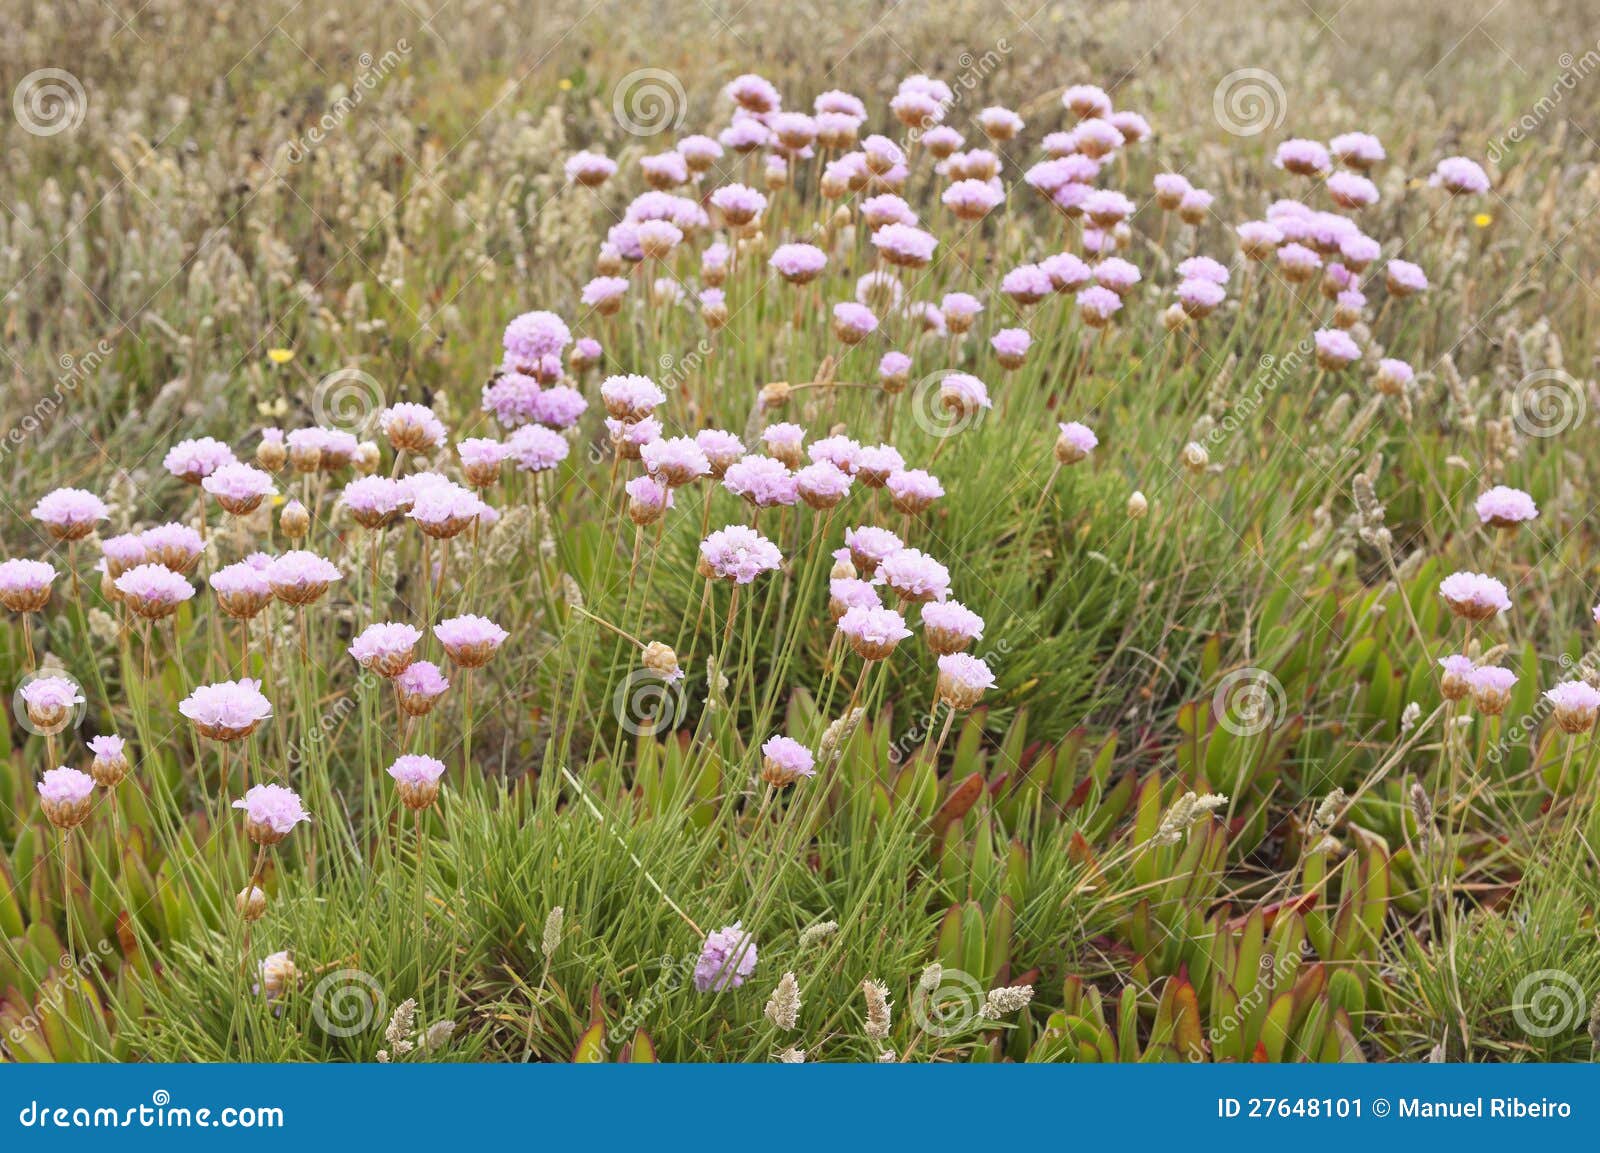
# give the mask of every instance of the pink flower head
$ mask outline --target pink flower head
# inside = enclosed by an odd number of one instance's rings
[[[1139,113],[1131,110],[1114,111],[1108,119],[1110,124],[1121,134],[1128,144],[1137,143],[1149,137],[1153,131],[1147,119]]]
[[[984,623],[982,617],[957,601],[928,602],[921,608],[921,621],[925,637],[931,650],[938,656],[963,651],[983,635]]]
[[[898,470],[888,477],[885,486],[890,495],[892,504],[899,511],[913,515],[924,511],[937,499],[945,495],[945,490],[936,477],[924,470]]]
[[[953,292],[945,295],[939,306],[951,331],[965,331],[983,310],[982,303],[975,297],[965,292]]]
[[[639,165],[647,181],[652,187],[660,189],[671,188],[687,182],[689,178],[688,162],[682,154],[676,151],[639,157]]]
[[[605,183],[617,170],[616,163],[603,155],[587,150],[576,153],[567,159],[564,165],[564,173],[569,181],[587,187],[596,187]]]
[[[526,424],[534,419],[534,407],[542,387],[533,377],[519,372],[507,372],[499,376],[484,387],[481,397],[481,404],[485,411],[493,415],[503,428],[513,428]]]
[[[651,476],[672,487],[680,487],[711,473],[711,465],[705,452],[695,439],[686,436],[654,441],[641,447],[641,459]]]
[[[580,302],[604,315],[613,315],[620,309],[622,301],[628,291],[629,281],[621,277],[609,276],[598,276],[587,282],[580,293]]]
[[[249,736],[273,712],[270,703],[260,690],[261,681],[244,678],[236,681],[228,681],[199,686],[178,705],[179,712],[194,723],[201,735],[221,741],[234,741]]]
[[[659,386],[647,377],[639,375],[620,375],[607,378],[601,385],[601,395],[607,411],[615,419],[625,421],[638,421],[650,416],[656,408],[665,402],[666,396]]]
[[[853,473],[857,457],[861,449],[860,444],[845,435],[835,435],[813,441],[808,447],[807,452],[813,462],[828,463],[847,473]]]
[[[138,533],[126,533],[102,539],[100,545],[106,573],[113,579],[138,564],[144,563],[149,559],[142,535]]]
[[[955,372],[945,374],[939,380],[939,397],[941,405],[961,417],[969,417],[983,410],[988,410],[992,406],[986,385],[979,379],[971,374]]]
[[[802,243],[788,243],[779,246],[769,259],[770,266],[787,281],[794,284],[805,284],[819,276],[827,264],[826,254],[814,245]]]
[[[1108,156],[1124,145],[1126,139],[1120,131],[1106,119],[1090,118],[1083,121],[1069,133],[1073,150],[1097,159]]]
[[[738,436],[725,430],[717,429],[703,429],[695,435],[695,443],[703,451],[710,467],[712,477],[721,478],[731,466],[743,457],[745,452],[744,445]]]
[[[1076,302],[1080,313],[1085,323],[1093,327],[1104,327],[1122,307],[1122,300],[1116,293],[1100,285],[1092,285],[1077,293]]]
[[[1100,87],[1087,84],[1078,84],[1067,87],[1062,96],[1062,106],[1082,119],[1109,117],[1112,113],[1113,105],[1110,96]]]
[[[1277,257],[1279,266],[1289,280],[1296,282],[1308,281],[1322,265],[1322,261],[1316,252],[1298,243],[1286,243],[1277,249]]]
[[[220,467],[200,482],[203,490],[216,498],[224,510],[234,515],[245,515],[259,507],[265,498],[277,492],[272,475],[263,470],[238,461]]]
[[[1480,666],[1473,669],[1467,679],[1476,706],[1487,715],[1499,715],[1509,702],[1511,691],[1517,680],[1516,674],[1511,670],[1493,666]]]
[[[503,462],[512,454],[509,446],[501,441],[487,438],[469,438],[458,442],[457,449],[464,478],[476,488],[487,488],[498,482]]]
[[[1378,241],[1360,233],[1354,233],[1341,239],[1339,246],[1339,255],[1343,263],[1354,272],[1362,272],[1381,255],[1381,246]]]
[[[552,429],[565,429],[576,425],[588,407],[588,402],[578,390],[565,385],[557,385],[543,390],[532,398],[531,417],[534,422]]]
[[[193,569],[200,557],[204,547],[199,532],[187,524],[170,523],[152,527],[142,532],[139,537],[147,560],[153,563],[158,563],[178,573],[184,573]]]
[[[397,676],[412,663],[415,647],[422,638],[421,631],[406,623],[374,623],[362,631],[347,649],[360,665],[388,679]]]
[[[396,449],[420,453],[434,449],[445,441],[446,431],[442,423],[427,406],[415,403],[400,403],[383,410],[379,416],[379,426]]]
[[[681,139],[676,146],[678,152],[683,156],[691,171],[702,172],[709,170],[724,154],[723,148],[714,138],[701,134],[694,134]]]
[[[816,97],[813,103],[813,109],[817,114],[834,113],[846,115],[859,120],[865,120],[867,116],[867,108],[860,98],[850,93],[839,90],[829,90]]]
[[[1600,712],[1600,692],[1582,680],[1572,680],[1557,685],[1542,695],[1551,703],[1556,721],[1563,731],[1570,733],[1581,733],[1592,729]]]
[[[1379,391],[1392,395],[1399,395],[1413,380],[1415,375],[1412,366],[1405,361],[1389,358],[1379,359],[1377,380]]]
[[[1319,142],[1303,139],[1293,139],[1282,142],[1278,147],[1272,164],[1277,168],[1300,175],[1321,175],[1331,168],[1331,160],[1327,149]]]
[[[763,761],[762,778],[767,783],[780,788],[789,786],[801,779],[815,776],[815,758],[809,749],[792,738],[785,736],[773,736],[762,744]]]
[[[750,583],[765,572],[774,571],[782,564],[782,556],[776,545],[753,529],[740,525],[733,525],[711,533],[700,545],[701,573],[709,578],[727,580],[741,585]]]
[[[1377,137],[1367,133],[1351,132],[1335,136],[1329,143],[1329,150],[1334,158],[1349,167],[1365,171],[1386,159],[1385,150]]]
[[[840,634],[844,636],[858,656],[867,661],[883,660],[890,656],[900,641],[912,635],[900,613],[888,608],[851,607],[839,619],[836,626]]]
[[[991,339],[990,344],[1002,366],[1008,369],[1018,368],[1024,361],[1033,338],[1026,328],[1008,328],[997,331]]]
[[[1391,259],[1385,267],[1386,285],[1391,295],[1398,297],[1403,297],[1426,291],[1430,286],[1426,275],[1418,265],[1404,260]]]
[[[1348,333],[1337,329],[1320,329],[1314,335],[1317,363],[1323,368],[1329,371],[1339,371],[1353,363],[1360,357],[1360,348]]]
[[[1214,259],[1204,256],[1193,256],[1179,263],[1176,270],[1180,278],[1184,280],[1198,279],[1208,281],[1221,286],[1226,286],[1230,278],[1230,272],[1228,268]]]
[[[433,631],[452,661],[464,668],[471,669],[485,666],[509,635],[507,631],[488,619],[480,616],[468,614],[435,624]]]
[[[1532,497],[1526,492],[1498,484],[1480,495],[1475,502],[1475,509],[1482,523],[1499,528],[1512,528],[1535,519],[1538,515],[1538,509]]]
[[[95,524],[108,518],[107,506],[97,496],[84,490],[73,488],[61,488],[52,491],[39,500],[32,510],[32,516],[48,528],[52,536],[59,540],[78,540],[92,533]]]
[[[428,661],[414,661],[394,680],[399,704],[408,717],[426,715],[449,686],[449,681],[442,675],[438,666]]]
[[[1248,221],[1238,226],[1235,230],[1238,237],[1241,250],[1247,258],[1256,261],[1263,261],[1276,252],[1277,248],[1284,240],[1284,234],[1276,225],[1268,221]]]
[[[1141,281],[1141,274],[1138,268],[1130,262],[1117,257],[1110,257],[1097,264],[1093,270],[1094,281],[1124,297]]]
[[[249,789],[243,798],[234,801],[231,807],[245,811],[248,836],[258,845],[269,845],[281,842],[299,823],[311,820],[298,794],[287,788],[276,784],[258,784]]]
[[[891,384],[903,388],[908,378],[912,363],[909,356],[899,351],[889,351],[879,361],[878,372],[880,382],[884,384],[887,390]]]
[[[59,675],[39,675],[25,682],[17,691],[26,706],[29,719],[45,730],[56,730],[64,721],[72,709],[86,703],[79,686],[69,678]]]
[[[265,608],[272,598],[272,588],[264,570],[245,560],[223,567],[210,575],[208,582],[221,607],[226,614],[237,619],[249,620]]]
[[[413,496],[409,487],[397,479],[379,476],[357,478],[346,485],[339,499],[357,523],[368,529],[375,529],[393,524],[410,508]]]
[[[859,447],[854,459],[854,474],[865,486],[873,488],[883,487],[891,474],[905,468],[906,462],[900,453],[890,444]]]
[[[867,581],[853,577],[829,578],[829,616],[835,623],[849,609],[858,607],[869,608],[882,608],[882,602],[877,590]]]
[[[1058,438],[1054,451],[1057,459],[1063,464],[1075,464],[1087,458],[1098,445],[1098,439],[1095,433],[1087,426],[1079,422],[1067,422],[1058,424]]]
[[[1084,214],[1098,226],[1102,228],[1108,228],[1124,222],[1132,216],[1136,207],[1128,196],[1114,190],[1098,190],[1087,197],[1082,206]]]
[[[905,548],[886,555],[879,566],[873,583],[883,582],[904,601],[914,603],[945,600],[949,595],[950,577],[948,569],[944,565],[917,549]]]
[[[341,579],[342,573],[332,562],[307,550],[293,550],[276,557],[266,571],[267,578],[276,597],[285,603],[296,606],[308,605],[319,599],[333,582]]]
[[[729,82],[725,89],[725,94],[745,111],[760,114],[775,112],[781,105],[781,97],[777,89],[763,77],[752,73],[745,73]]]
[[[502,343],[510,366],[520,372],[528,372],[547,357],[561,358],[572,339],[570,330],[562,319],[549,311],[532,311],[515,317],[507,326],[503,334]]]
[[[921,267],[927,265],[932,259],[937,246],[937,239],[930,233],[906,224],[892,223],[879,228],[871,234],[870,241],[885,260],[892,264],[910,267]]]
[[[85,821],[91,810],[95,783],[93,778],[77,769],[63,766],[44,771],[37,787],[41,808],[52,823],[63,830],[73,828]]]
[[[858,571],[869,577],[874,576],[885,558],[905,547],[900,538],[890,531],[880,527],[867,525],[853,528],[846,531],[844,538],[852,562]]]
[[[1050,280],[1053,291],[1060,293],[1075,293],[1089,285],[1094,276],[1091,268],[1075,255],[1067,253],[1058,253],[1045,258],[1038,266]]]
[[[113,583],[116,590],[135,613],[146,619],[159,619],[175,613],[180,605],[194,596],[195,590],[183,576],[162,565],[141,563],[117,577]]]
[[[449,539],[464,531],[489,507],[472,490],[440,478],[417,484],[419,477],[406,478],[413,482],[413,503],[407,514],[418,526],[424,534],[437,539]]]
[[[541,425],[528,425],[517,429],[508,438],[506,444],[512,459],[519,470],[531,472],[547,471],[556,467],[569,456],[570,448],[568,441],[558,433]]]
[[[938,671],[937,692],[940,700],[952,709],[967,709],[976,705],[984,692],[994,687],[996,679],[984,660],[963,652],[940,655],[937,660]]]
[[[884,193],[865,198],[859,205],[860,217],[869,230],[876,230],[891,224],[914,226],[918,223],[918,215],[902,197],[891,193]]]
[[[701,992],[722,991],[741,986],[754,972],[757,961],[757,949],[754,937],[742,929],[739,921],[732,925],[718,929],[707,935],[695,967],[693,979],[696,989]]]
[[[718,135],[718,141],[724,147],[739,153],[749,153],[766,146],[771,140],[771,134],[762,122],[752,117],[737,118]]]
[[[412,811],[419,811],[433,804],[438,795],[441,781],[446,771],[444,762],[431,756],[415,754],[406,754],[397,758],[386,771],[396,783],[398,793],[404,805]]]
[[[0,603],[11,612],[36,612],[42,610],[50,599],[53,580],[57,574],[53,566],[46,562],[22,558],[15,558],[0,562]]]
[[[723,484],[728,492],[744,498],[759,508],[792,505],[799,499],[798,485],[794,475],[786,464],[773,457],[750,455],[731,466],[725,473]]]
[[[710,203],[721,212],[724,219],[732,226],[739,227],[750,225],[761,217],[767,206],[767,198],[759,192],[742,184],[731,184],[717,189],[711,194]]]
[[[833,508],[843,501],[848,494],[853,482],[849,474],[826,459],[800,468],[795,474],[796,485],[800,496],[809,507],[820,509]]]
[[[170,449],[164,458],[163,465],[171,475],[192,484],[198,484],[206,477],[224,465],[235,462],[235,455],[229,446],[211,437],[183,440]]]
[[[1489,619],[1509,609],[1512,605],[1503,583],[1485,574],[1458,572],[1444,578],[1439,587],[1440,594],[1455,615],[1474,621]]]
[[[125,740],[120,736],[112,734],[110,735],[97,735],[86,742],[87,746],[96,758],[113,759],[125,756]]]
[[[833,306],[833,328],[836,336],[845,344],[856,344],[878,328],[878,321],[869,308],[857,302],[841,302]]]
[[[1485,194],[1490,188],[1490,180],[1481,166],[1469,158],[1457,156],[1441,159],[1428,182],[1430,186],[1442,188],[1456,196]]]
[[[947,187],[941,197],[941,201],[959,219],[969,221],[981,220],[1005,201],[1004,192],[994,182],[972,179],[957,180]]]
[[[1156,175],[1153,179],[1153,186],[1156,198],[1161,207],[1169,211],[1176,210],[1182,202],[1183,198],[1193,187],[1190,181],[1181,174],[1168,172]]]
[[[1180,283],[1174,292],[1185,315],[1198,319],[1206,317],[1220,307],[1226,296],[1226,291],[1222,286],[1210,280],[1188,279]]]
[[[1377,203],[1379,199],[1379,192],[1375,184],[1367,178],[1348,172],[1335,172],[1327,178],[1325,185],[1331,198],[1340,206],[1349,209],[1357,209],[1370,206]]]
[[[637,525],[654,524],[674,503],[672,488],[663,481],[653,476],[646,475],[634,478],[625,483],[624,491],[629,500],[628,509],[630,518]]]

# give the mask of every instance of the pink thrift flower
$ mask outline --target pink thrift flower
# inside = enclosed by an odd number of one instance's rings
[[[0,562],[0,603],[9,611],[19,613],[40,611],[48,604],[56,571],[49,563],[30,559],[16,558]]]
[[[854,475],[863,485],[873,488],[884,487],[890,474],[905,469],[906,463],[902,455],[892,445],[880,444],[858,448],[854,458]]]
[[[208,582],[224,612],[235,619],[248,620],[257,615],[272,599],[272,588],[264,570],[248,562],[237,562],[219,569],[211,575]]]
[[[537,473],[555,468],[566,459],[570,451],[570,446],[566,438],[553,430],[540,425],[527,425],[513,431],[505,443],[518,470]]]
[[[401,623],[374,623],[362,631],[350,645],[348,651],[360,665],[387,679],[397,676],[412,663],[415,647],[422,638],[422,633],[412,625]]]
[[[1304,139],[1292,139],[1279,144],[1273,163],[1277,168],[1300,175],[1321,175],[1331,168],[1331,160],[1327,149],[1320,143]]]
[[[845,435],[836,435],[813,441],[806,451],[813,462],[831,464],[843,472],[853,473],[857,457],[861,450],[860,444]]]
[[[1418,265],[1404,260],[1394,259],[1388,262],[1385,270],[1386,286],[1391,295],[1401,298],[1426,291],[1430,286],[1426,275]]]
[[[428,452],[444,443],[446,432],[444,425],[427,406],[415,403],[400,403],[383,410],[379,415],[379,426],[397,451]]]
[[[1106,326],[1122,307],[1122,300],[1115,292],[1098,285],[1092,285],[1076,294],[1076,302],[1081,316],[1086,324],[1097,328]]]
[[[695,434],[695,443],[703,451],[710,466],[710,475],[720,479],[730,467],[745,455],[744,445],[738,436],[725,430],[717,429],[705,429]]]
[[[970,709],[978,703],[985,691],[994,687],[996,682],[993,673],[982,659],[961,652],[941,655],[937,659],[938,672],[936,692],[940,701],[953,709]]]
[[[1383,161],[1387,157],[1379,138],[1361,131],[1335,135],[1329,143],[1329,150],[1333,157],[1348,167],[1364,171]]]
[[[885,558],[905,547],[898,536],[886,529],[868,525],[847,530],[844,539],[852,562],[856,569],[868,577],[874,576]]]
[[[1533,499],[1528,493],[1502,485],[1497,485],[1480,495],[1475,502],[1475,509],[1482,523],[1499,528],[1512,528],[1535,519],[1538,515],[1538,509]]]
[[[65,541],[79,540],[89,535],[97,523],[108,518],[109,514],[106,505],[92,493],[77,488],[60,488],[48,493],[34,505],[31,516],[45,525],[54,539]]]
[[[404,805],[412,811],[419,811],[433,804],[438,795],[441,781],[446,771],[445,763],[428,755],[408,754],[398,757],[386,771],[396,783],[398,793]]]
[[[295,607],[309,605],[325,594],[330,584],[342,578],[342,574],[336,565],[326,559],[306,550],[291,550],[274,559],[265,572],[276,598]]]
[[[905,548],[889,554],[880,562],[874,582],[883,582],[904,601],[914,603],[945,600],[949,595],[950,577],[948,569],[944,565],[917,549]]]
[[[1337,329],[1321,329],[1314,334],[1317,361],[1320,367],[1329,371],[1340,371],[1356,361],[1360,356],[1360,348],[1349,334]]]
[[[1054,451],[1057,460],[1066,465],[1076,464],[1087,458],[1098,445],[1098,439],[1095,433],[1087,426],[1079,422],[1067,422],[1058,424],[1058,438]]]
[[[1429,186],[1443,188],[1452,195],[1461,196],[1484,194],[1490,189],[1490,180],[1481,166],[1469,158],[1457,156],[1441,160],[1428,180]]]
[[[235,462],[235,455],[229,446],[211,437],[183,440],[169,450],[164,458],[163,465],[171,475],[192,484],[198,484],[206,477],[224,465]]]
[[[782,556],[776,545],[752,529],[738,524],[711,533],[700,545],[701,574],[709,578],[727,580],[741,585],[750,583],[764,573],[778,569],[782,562]]]
[[[853,482],[851,476],[829,461],[823,460],[800,468],[795,474],[796,485],[801,498],[810,507],[818,509],[829,509],[835,507],[846,498]]]
[[[963,651],[983,635],[984,623],[983,618],[957,601],[928,602],[921,608],[921,621],[925,638],[931,650],[938,656]]]
[[[144,549],[146,561],[160,564],[178,573],[187,573],[195,567],[203,551],[203,543],[198,531],[188,525],[170,523],[149,528],[140,534],[140,542]]]
[[[740,922],[711,932],[706,938],[695,967],[693,979],[696,989],[701,992],[722,991],[741,986],[754,972],[757,961],[756,943],[752,935],[742,930]]]
[[[900,613],[888,608],[851,607],[839,619],[836,626],[858,656],[867,661],[887,660],[900,641],[912,635]]]
[[[201,735],[221,741],[234,741],[248,736],[273,712],[270,703],[260,690],[260,680],[244,679],[199,686],[178,705],[179,712],[194,723]]]
[[[570,329],[557,315],[547,311],[534,311],[517,316],[507,326],[501,339],[510,366],[526,373],[547,357],[561,358],[572,339]]]
[[[654,441],[641,447],[641,459],[651,476],[672,487],[680,487],[711,473],[711,465],[707,455],[695,439],[686,436]]]
[[[468,614],[435,624],[433,631],[452,661],[462,668],[471,669],[485,666],[509,635],[503,628],[484,617]]]
[[[234,801],[232,807],[245,812],[247,833],[254,843],[268,846],[279,843],[300,823],[311,821],[298,794],[287,788],[276,784],[259,784],[249,789],[243,797]]]
[[[764,782],[778,788],[787,787],[804,778],[815,776],[815,759],[811,751],[794,739],[786,736],[773,736],[762,744],[763,764],[761,776]]]
[[[900,223],[891,223],[871,232],[870,242],[885,260],[892,264],[908,267],[923,267],[931,261],[937,246],[937,240],[932,234],[912,226]]]
[[[1026,328],[1007,328],[999,331],[990,339],[991,346],[1002,366],[1007,369],[1015,369],[1023,364],[1032,341],[1031,335]]]
[[[590,151],[581,151],[568,158],[564,165],[564,171],[568,181],[587,187],[596,187],[605,183],[617,170],[616,163],[603,155]]]
[[[724,488],[733,495],[741,496],[759,508],[792,505],[799,499],[798,485],[793,473],[783,462],[772,457],[751,455],[746,457],[728,469],[723,479]]]
[[[936,477],[924,470],[898,470],[888,477],[885,486],[890,495],[893,506],[899,511],[912,515],[925,511],[935,500],[945,495],[945,490]]]
[[[273,495],[277,492],[271,473],[244,463],[234,462],[220,467],[201,481],[201,489],[216,498],[223,509],[232,515],[246,515],[259,507],[266,497]]]
[[[827,258],[821,249],[813,245],[801,243],[788,243],[779,246],[772,254],[769,260],[770,267],[791,284],[807,284],[821,274],[827,263]]]
[[[449,682],[434,663],[427,661],[413,661],[394,681],[398,701],[402,710],[410,717],[426,715],[449,686]]]
[[[37,787],[41,808],[52,824],[61,829],[75,828],[88,818],[92,807],[95,783],[92,777],[76,769],[63,766],[44,771]]]
[[[1455,615],[1474,621],[1487,620],[1509,609],[1511,605],[1506,588],[1501,582],[1484,574],[1458,572],[1444,578],[1439,587],[1440,594]]]
[[[666,396],[659,386],[647,377],[638,375],[620,375],[607,378],[601,385],[601,395],[608,414],[615,419],[622,421],[639,421],[651,416],[655,409],[666,402]]]
[[[115,579],[113,585],[130,609],[143,618],[149,620],[160,619],[175,613],[181,604],[194,596],[195,590],[184,577],[160,564],[141,564],[130,569]]]

